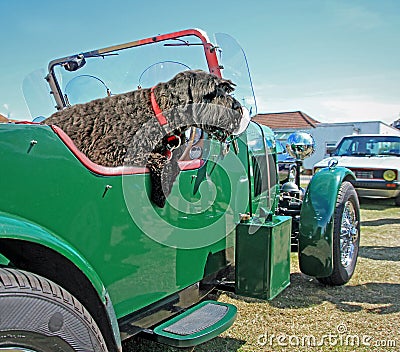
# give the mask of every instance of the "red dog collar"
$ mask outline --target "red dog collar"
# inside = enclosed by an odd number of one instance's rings
[[[157,119],[161,126],[163,126],[167,124],[168,123],[166,118],[163,114],[156,100],[156,98],[154,92],[154,88],[156,87],[152,87],[151,90],[151,102],[154,113]]]

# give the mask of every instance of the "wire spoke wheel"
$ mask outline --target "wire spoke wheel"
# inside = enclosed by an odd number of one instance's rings
[[[346,268],[350,266],[354,259],[355,249],[358,239],[358,221],[356,212],[354,204],[350,201],[347,201],[344,206],[344,209],[342,217],[340,233],[340,245],[341,261],[342,265]]]
[[[360,210],[357,194],[352,184],[348,181],[344,181],[341,186],[338,193],[333,220],[334,225],[332,242],[333,250],[332,264],[333,267],[331,275],[327,277],[318,278],[319,281],[328,285],[342,285],[347,283],[353,275],[356,265],[358,255],[360,240]]]

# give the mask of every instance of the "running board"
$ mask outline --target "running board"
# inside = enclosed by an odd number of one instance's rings
[[[226,330],[232,325],[235,320],[237,312],[237,308],[233,305],[210,300],[202,302],[173,318],[154,328],[154,330],[145,330],[142,336],[170,346],[179,347],[192,347],[213,339]]]

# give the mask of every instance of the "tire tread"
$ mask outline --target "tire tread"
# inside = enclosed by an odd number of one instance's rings
[[[344,202],[347,192],[352,192],[356,199],[358,205],[358,198],[355,190],[353,185],[348,181],[344,181],[339,189],[336,202],[334,216],[335,221],[342,211],[342,207],[344,206]],[[344,283],[339,271],[334,269],[332,273],[329,277],[318,278],[318,281],[326,285],[332,286],[343,285]],[[334,221],[334,228],[339,225]]]
[[[96,336],[102,348],[101,351],[107,351],[106,345],[103,337],[97,325],[89,313],[81,303],[77,299],[64,289],[50,280],[35,274],[21,270],[6,268],[0,268],[0,291],[7,292],[22,290],[26,292],[30,289],[33,294],[56,301],[61,304],[69,306],[88,323],[91,330]]]

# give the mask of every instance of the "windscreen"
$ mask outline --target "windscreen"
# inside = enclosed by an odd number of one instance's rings
[[[203,48],[196,39],[190,38],[191,45],[185,45],[178,41],[174,40],[128,49],[101,56],[87,58],[85,66],[76,71],[70,72],[66,70],[61,66],[57,66],[55,70],[57,79],[67,103],[71,105],[126,92],[142,88],[149,88],[160,82],[165,82],[174,77],[177,73],[185,70],[194,69],[208,70]],[[181,40],[189,40],[187,37]]]
[[[400,156],[400,137],[392,136],[388,136],[382,135],[380,136],[361,136],[347,137],[342,140],[338,146],[336,151],[334,155],[339,156],[361,156],[372,155],[370,156],[379,155],[389,155]]]
[[[219,51],[219,61],[222,67],[223,67],[222,74],[224,78],[229,79],[236,85],[233,95],[249,112],[251,117],[257,115],[257,106],[248,63],[247,58],[243,49],[235,39],[229,35],[224,33],[216,33],[215,38]]]
[[[68,65],[61,62],[53,67],[54,76],[59,87],[59,92],[66,106],[85,103],[95,99],[102,98],[143,88],[149,88],[160,82],[166,82],[172,78],[178,73],[185,70],[201,70],[209,72],[208,65],[202,41],[198,37],[190,35],[164,41],[112,51],[107,53],[85,56],[84,63],[74,70]],[[235,39],[226,34],[218,33],[215,37],[215,46],[211,48],[216,50],[223,78],[230,79],[235,85],[235,90],[232,94],[249,112],[251,117],[258,113],[247,60],[243,50]],[[56,104],[45,79],[46,75],[43,70],[39,70],[27,77],[23,85],[25,98],[33,119],[47,117],[56,111],[55,106]]]

